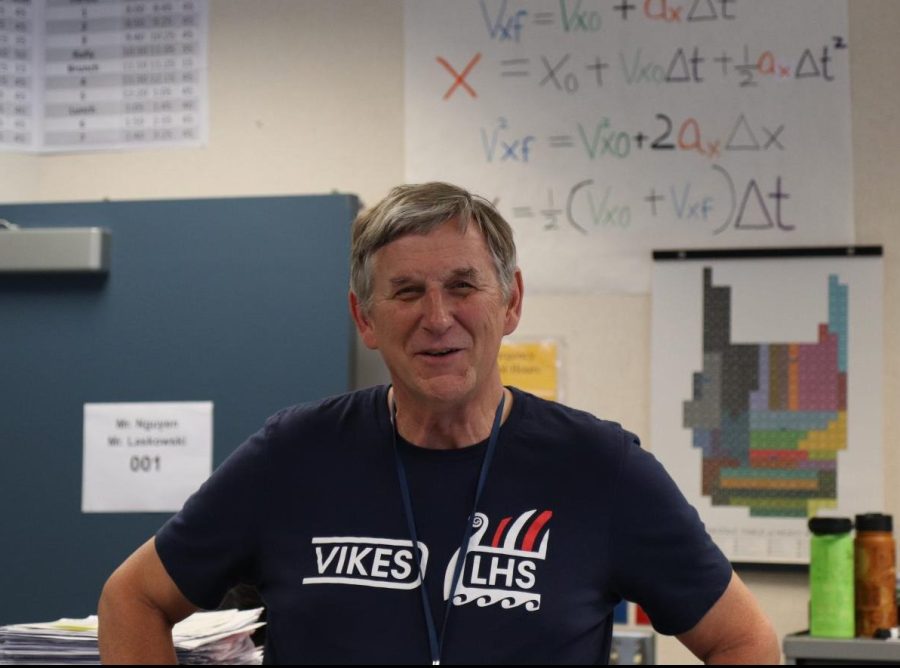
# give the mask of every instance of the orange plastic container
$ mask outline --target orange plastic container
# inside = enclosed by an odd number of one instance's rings
[[[878,628],[889,629],[898,625],[897,603],[895,596],[896,579],[895,544],[892,532],[892,516],[873,513],[856,516],[855,565],[856,636],[871,638]]]

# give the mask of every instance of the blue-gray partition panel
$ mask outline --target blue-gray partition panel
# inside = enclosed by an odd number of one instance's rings
[[[352,330],[346,304],[350,224],[359,206],[353,195],[19,205],[0,206],[0,216],[23,227],[103,226],[112,230],[112,254],[109,275],[0,275],[0,582],[0,624],[92,614],[105,576],[169,517],[163,513],[81,514],[83,404],[87,402],[168,401],[214,401],[214,466],[218,464],[271,414],[286,405],[346,391],[350,387]]]

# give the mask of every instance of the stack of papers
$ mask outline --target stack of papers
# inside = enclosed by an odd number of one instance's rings
[[[228,610],[195,613],[173,627],[173,638],[179,664],[213,664],[258,665],[262,663],[262,648],[255,647],[250,637],[254,630],[265,624],[258,621],[262,608],[242,611]],[[98,623],[96,615],[81,619],[61,619],[54,622],[0,626],[0,665],[26,665],[49,664],[67,665],[98,664],[100,660],[97,641]]]

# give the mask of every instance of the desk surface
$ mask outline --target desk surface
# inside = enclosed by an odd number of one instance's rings
[[[788,664],[804,663],[844,662],[851,663],[900,663],[900,641],[858,638],[850,639],[824,638],[811,637],[806,633],[785,636],[783,644],[783,650]]]

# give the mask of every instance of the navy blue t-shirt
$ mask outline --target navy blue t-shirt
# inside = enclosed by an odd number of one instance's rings
[[[608,659],[614,606],[623,598],[642,604],[660,633],[677,634],[691,629],[724,592],[732,567],[708,536],[698,516],[654,457],[641,449],[636,437],[615,424],[511,388],[514,398],[511,413],[501,428],[496,452],[477,511],[461,578],[447,622],[442,661],[449,663],[605,663]],[[386,387],[381,386],[283,410],[237,450],[157,533],[155,546],[169,574],[187,598],[202,608],[215,608],[226,591],[239,581],[257,585],[268,609],[267,663],[422,663],[431,660],[414,558],[396,470]],[[431,450],[399,441],[398,448],[407,470],[427,588],[438,631],[442,625],[451,576],[472,504],[486,442],[457,450]]]

